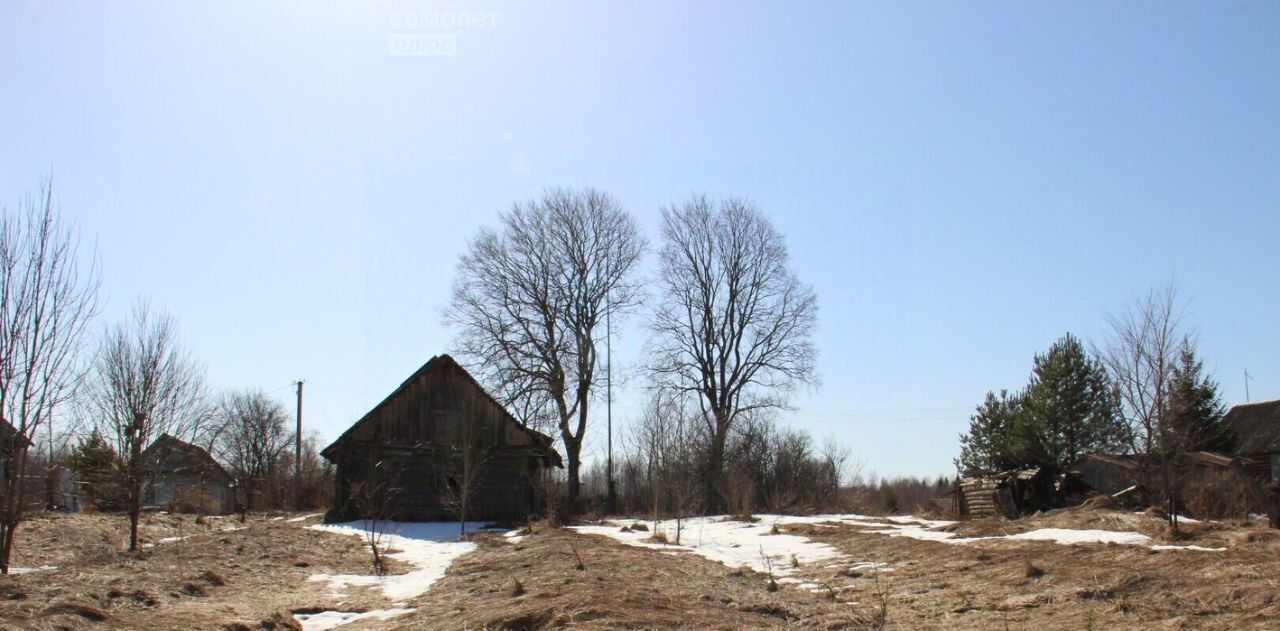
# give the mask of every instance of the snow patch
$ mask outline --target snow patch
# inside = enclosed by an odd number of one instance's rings
[[[1183,550],[1209,552],[1224,552],[1228,549],[1224,547],[1205,547],[1193,545],[1187,545],[1183,546],[1175,545],[1154,545],[1150,547],[1154,550]]]
[[[319,517],[323,517],[325,513],[314,513],[312,514],[304,515],[292,518],[286,520],[287,523],[296,523],[308,520],[314,518]]]
[[[375,610],[364,612],[351,612],[327,611],[311,614],[294,614],[294,616],[301,624],[303,631],[326,631],[359,620],[369,618],[381,620],[385,620],[416,611],[412,609],[392,608],[383,610]]]
[[[1119,532],[1103,530],[1079,529],[1046,528],[1005,536],[1004,539],[1021,540],[1052,541],[1059,544],[1070,545],[1086,543],[1110,543],[1130,545],[1146,545],[1151,541],[1150,537],[1134,532]]]
[[[56,566],[43,565],[41,566],[32,568],[16,567],[9,567],[9,574],[27,574],[35,572],[49,571],[56,570]]]
[[[676,536],[676,524],[673,520],[659,523],[654,532],[662,532],[670,543],[653,542],[651,532],[621,531],[622,522],[606,522],[602,525],[571,527],[580,533],[604,535],[629,545],[668,551],[688,551],[733,568],[741,567],[783,578],[794,573],[793,560],[801,566],[845,556],[832,546],[792,534],[770,534],[775,523],[801,523],[817,518],[797,518],[781,516],[761,516],[757,522],[732,521],[724,517],[700,517],[683,520],[680,545],[674,544]]]
[[[387,556],[409,563],[418,568],[405,574],[394,575],[316,574],[309,577],[310,581],[327,581],[334,593],[340,595],[350,586],[375,586],[398,605],[427,591],[431,585],[445,575],[448,568],[455,559],[475,549],[476,545],[470,542],[458,542],[459,526],[458,522],[431,522],[415,523],[387,522],[383,541],[393,552]],[[309,528],[336,534],[365,537],[364,522],[356,521],[339,524],[314,525]],[[479,530],[484,524],[468,523],[468,531]]]

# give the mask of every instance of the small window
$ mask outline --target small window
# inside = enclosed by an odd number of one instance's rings
[[[1276,454],[1271,456],[1271,480],[1273,484],[1280,484],[1280,454]]]

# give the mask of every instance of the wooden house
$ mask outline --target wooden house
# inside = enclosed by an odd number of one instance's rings
[[[1249,473],[1271,485],[1280,485],[1280,399],[1267,401],[1234,405],[1222,419],[1222,428],[1234,456],[1240,459]]]
[[[181,440],[166,433],[154,441],[141,455],[145,474],[143,496],[144,505],[173,511],[219,514],[231,512],[235,509],[233,478],[205,449]]]
[[[15,474],[14,467],[18,454],[25,451],[32,445],[31,441],[6,420],[0,418],[0,481],[8,480]]]
[[[537,508],[536,486],[548,468],[562,465],[549,437],[522,425],[448,354],[431,359],[320,453],[336,466],[334,505],[326,519],[337,521],[366,517],[421,521],[457,519],[460,497],[468,494],[467,518],[479,520],[518,519]]]

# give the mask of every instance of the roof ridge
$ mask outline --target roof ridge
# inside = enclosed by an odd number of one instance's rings
[[[1230,406],[1231,408],[1238,407],[1255,406],[1259,405],[1274,404],[1280,403],[1280,398],[1275,398],[1273,399],[1254,401],[1248,401],[1241,403],[1236,403]]]

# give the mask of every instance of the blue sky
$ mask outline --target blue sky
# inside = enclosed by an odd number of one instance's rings
[[[1275,275],[1280,266],[1280,7],[1275,3],[652,3],[629,7],[596,3],[85,3],[6,2],[0,9],[0,201],[12,205],[52,171],[58,200],[103,261],[106,324],[144,294],[179,317],[185,341],[218,388],[260,387],[291,403],[289,381],[307,379],[307,424],[332,439],[432,355],[448,350],[452,333],[440,321],[458,253],[481,226],[493,224],[498,212],[551,186],[595,186],[617,195],[656,242],[659,208],[697,193],[753,198],[786,236],[797,272],[820,296],[820,389],[799,396],[784,422],[822,436],[835,433],[881,475],[948,473],[970,410],[987,390],[1024,384],[1032,358],[1067,330],[1095,342],[1104,330],[1103,315],[1155,284],[1177,282],[1206,360],[1229,402],[1243,400],[1246,367],[1253,399],[1280,397],[1280,296]],[[389,56],[389,37],[416,33],[454,36],[452,56]],[[644,337],[637,318],[621,331],[617,363],[634,366]],[[638,402],[633,388],[622,391],[615,418],[624,423]]]

